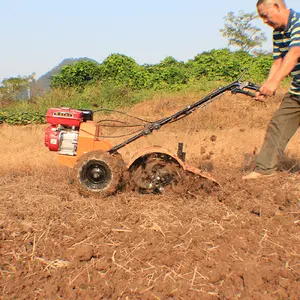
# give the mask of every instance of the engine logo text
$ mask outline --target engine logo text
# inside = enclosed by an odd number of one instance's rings
[[[73,114],[68,112],[55,112],[54,111],[53,116],[58,117],[73,118]]]

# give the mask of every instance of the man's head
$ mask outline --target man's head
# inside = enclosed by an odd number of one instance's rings
[[[275,29],[283,29],[287,26],[288,22],[289,15],[289,11],[286,6],[284,0],[258,0],[257,3],[257,10],[259,15],[263,20],[266,24],[274,28]]]

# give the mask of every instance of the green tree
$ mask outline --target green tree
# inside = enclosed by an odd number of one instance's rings
[[[228,49],[214,49],[209,52],[205,52],[201,54],[197,54],[193,60],[189,60],[188,65],[191,75],[195,80],[199,80],[204,77],[209,80],[232,80],[236,79],[241,72],[249,65],[253,57],[248,53],[244,51],[238,51],[232,52]]]
[[[168,56],[162,61],[158,64],[156,66],[156,71],[160,82],[159,82],[162,87],[167,86],[171,87],[172,88],[178,87],[183,84],[185,84],[188,82],[188,78],[187,69],[184,62],[178,61],[174,58],[170,56]]]
[[[70,65],[64,66],[59,73],[51,77],[51,88],[62,88],[73,87],[77,89],[81,89],[88,84],[92,84],[99,80],[101,76],[100,71],[99,65],[95,62],[91,61],[79,61]]]
[[[222,36],[228,39],[228,46],[234,46],[238,47],[238,49],[243,51],[250,52],[256,47],[260,47],[266,40],[265,34],[261,32],[261,29],[253,25],[253,21],[259,17],[255,12],[250,13],[246,13],[241,9],[237,15],[235,15],[234,12],[229,12],[224,18],[225,20],[224,29],[220,29]]]
[[[141,73],[143,77],[144,81],[144,87],[153,89],[157,90],[164,89],[178,90],[179,89],[188,83],[189,79],[188,69],[185,63],[181,61],[177,61],[174,57],[168,56],[162,61],[158,64],[154,65],[144,65]]]
[[[2,98],[2,103],[7,102],[15,99],[17,95],[21,92],[30,88],[31,83],[34,82],[35,78],[34,80],[35,73],[31,74],[33,75],[25,76],[11,77],[3,80],[0,86],[0,98]]]
[[[125,55],[115,53],[117,54],[112,54],[107,57],[102,63],[100,67],[101,71],[101,77],[103,81],[111,82],[117,85],[123,85],[135,89],[137,88],[136,84],[136,80],[142,70],[142,68],[136,63],[134,59]]]

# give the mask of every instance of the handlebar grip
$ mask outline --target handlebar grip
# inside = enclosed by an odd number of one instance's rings
[[[242,93],[246,95],[251,97],[255,97],[255,94],[251,92],[247,91],[243,91]]]
[[[252,90],[259,91],[260,90],[260,86],[257,85],[251,82],[248,82],[247,86],[245,87]]]
[[[240,89],[235,89],[231,91],[233,95],[234,94],[235,94],[239,93],[244,94],[251,97],[255,97],[255,94],[249,91],[247,91]]]

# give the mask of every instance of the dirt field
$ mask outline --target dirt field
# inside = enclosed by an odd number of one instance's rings
[[[267,123],[279,103],[280,95],[265,104],[255,102],[245,96],[226,95],[194,114],[128,146],[120,152],[126,161],[140,146],[160,145],[176,153],[177,142],[184,142],[188,163],[209,171],[221,183],[222,189],[211,193],[202,191],[178,195],[141,195],[134,192],[122,192],[104,199],[80,196],[69,180],[72,171],[58,164],[56,154],[48,151],[43,144],[44,126],[10,127],[2,125],[0,131],[0,299],[7,299],[300,299],[300,180],[298,160],[300,156],[300,137],[298,133],[292,139],[280,164],[280,172],[274,177],[253,182],[243,182],[240,177],[245,174],[244,161],[247,154],[260,149]],[[157,98],[136,106],[127,112],[151,120],[166,116],[199,98],[199,95],[187,95],[173,99]]]

